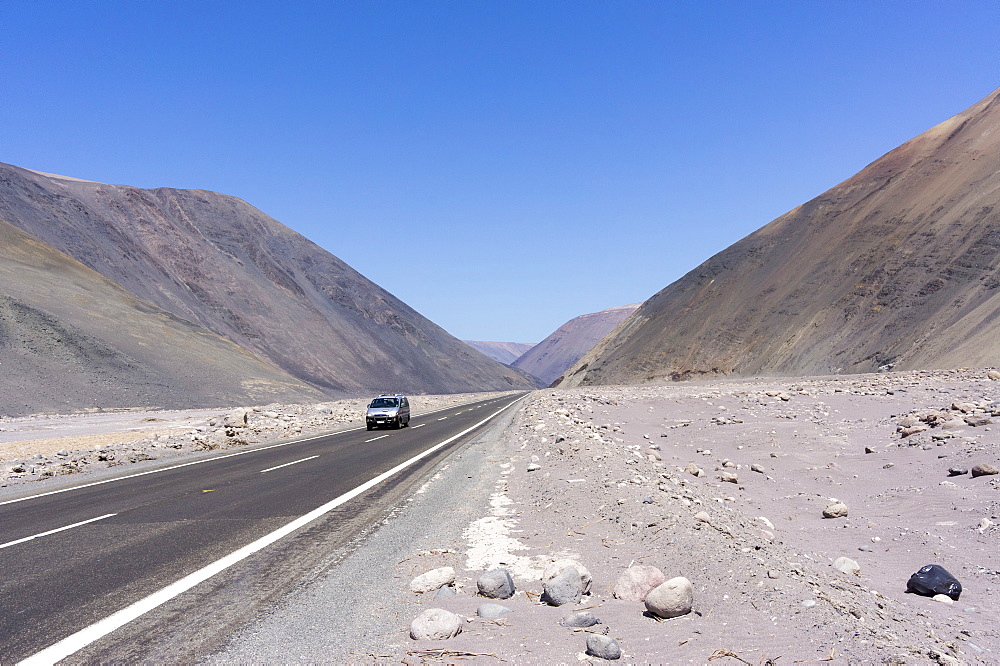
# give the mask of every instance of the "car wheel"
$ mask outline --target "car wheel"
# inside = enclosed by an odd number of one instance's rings
[[[371,431],[373,428],[373,426],[369,424],[366,425],[368,431]]]

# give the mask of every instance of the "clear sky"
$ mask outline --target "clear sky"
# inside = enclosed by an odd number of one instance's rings
[[[1000,85],[1000,2],[916,1],[683,2],[458,0],[337,2],[0,0],[0,162],[87,179],[140,186],[209,189],[241,197],[325,248],[456,336],[463,339],[538,342],[571,317],[646,299],[703,261],[779,215],[845,179],[892,148],[978,101]]]

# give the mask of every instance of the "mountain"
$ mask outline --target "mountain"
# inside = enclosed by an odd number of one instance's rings
[[[514,362],[513,366],[539,378],[546,387],[560,376],[606,335],[614,329],[639,307],[639,303],[625,306],[618,306],[598,312],[579,316],[567,322],[541,342],[526,352]]]
[[[97,273],[7,223],[0,221],[0,406],[0,414],[19,416],[39,412],[59,412],[106,407],[149,407],[178,408],[199,405],[219,406],[277,401],[296,402],[323,400],[323,393],[241,349],[237,345],[138,298]]]
[[[648,300],[627,323],[593,349],[567,375],[560,385],[638,383],[716,375],[797,375],[986,366],[1000,361],[1000,96],[999,89],[975,105],[891,151],[848,180],[782,216],[713,257]]]
[[[478,351],[503,364],[509,365],[535,345],[531,343],[498,342],[480,341],[467,341],[466,339],[465,343]]]
[[[375,392],[446,393],[531,387],[521,374],[473,350],[315,244],[237,198],[207,191],[160,188],[150,190],[71,179],[0,164],[0,218],[102,275],[146,303],[230,341],[262,361],[334,398]]]

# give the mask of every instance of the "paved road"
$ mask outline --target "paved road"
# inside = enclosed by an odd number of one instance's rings
[[[70,654],[87,661],[181,661],[208,652],[241,623],[324,565],[332,550],[351,541],[452,449],[476,434],[463,434],[404,470],[391,471],[417,455],[468,430],[518,399],[506,396],[412,418],[410,426],[400,430],[352,430],[275,446],[222,454],[215,458],[90,485],[84,484],[63,492],[0,502],[0,663],[13,663],[34,656],[43,664]],[[343,496],[368,482],[371,488],[343,502]],[[270,544],[282,528],[291,534]],[[392,471],[383,481],[375,477]]]

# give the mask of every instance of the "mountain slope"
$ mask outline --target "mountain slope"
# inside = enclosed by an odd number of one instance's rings
[[[0,220],[0,375],[0,414],[15,416],[48,411],[67,411],[103,407],[155,407],[174,408],[264,403],[278,400],[292,402],[323,400],[321,392],[248,353],[235,344],[145,302],[80,263]]]
[[[630,315],[640,304],[615,307],[599,312],[579,316],[567,322],[541,342],[533,347],[516,360],[512,365],[537,377],[547,386],[559,377],[597,343]]]
[[[598,345],[567,373],[563,385],[648,382],[711,375],[799,375],[874,371],[883,368],[908,369],[995,365],[1000,358],[1000,89],[973,106],[888,153],[851,178],[774,221],[715,256],[648,300],[622,328]]]
[[[144,300],[230,340],[259,357],[334,396],[386,391],[437,393],[530,387],[521,375],[469,348],[323,249],[239,199],[207,191],[167,189],[144,190],[43,174],[0,164],[0,218],[83,263]]]
[[[535,345],[531,343],[498,342],[482,341],[470,341],[466,340],[465,343],[482,353],[499,362],[509,365]]]

